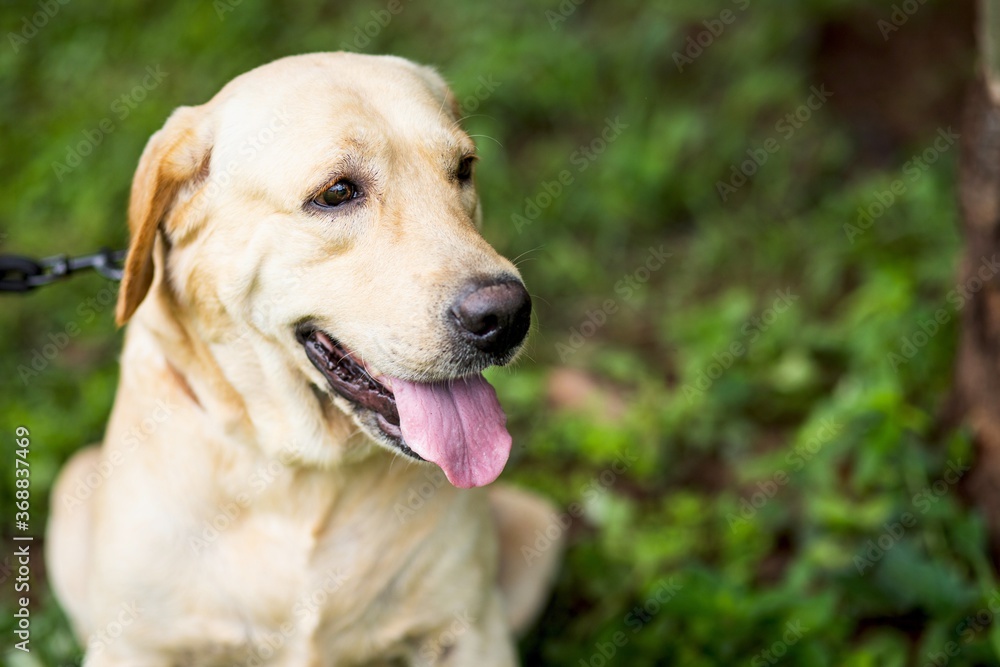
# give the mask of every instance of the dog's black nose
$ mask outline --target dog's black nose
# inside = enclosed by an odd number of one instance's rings
[[[484,352],[500,357],[504,356],[523,341],[530,325],[531,300],[523,284],[517,279],[506,279],[501,281],[478,285],[458,299],[453,305],[451,310],[460,336]]]

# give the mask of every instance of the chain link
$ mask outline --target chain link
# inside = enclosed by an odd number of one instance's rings
[[[29,257],[14,255],[0,255],[0,292],[27,292],[39,287],[64,279],[81,270],[92,269],[111,280],[120,281],[123,273],[122,265],[127,251],[114,251],[104,248],[96,253],[74,258],[62,255],[37,260]]]

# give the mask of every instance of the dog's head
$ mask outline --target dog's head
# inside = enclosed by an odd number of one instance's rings
[[[478,233],[480,206],[474,183],[475,145],[459,126],[459,110],[447,86],[435,72],[398,58],[336,53],[282,59],[236,78],[205,106],[179,108],[147,145],[134,180],[129,216],[132,239],[116,314],[120,325],[132,316],[153,284],[208,350],[224,377],[245,400],[248,416],[266,437],[295,440],[318,461],[336,456],[325,449],[343,447],[345,414],[374,441],[401,454],[438,463],[454,485],[466,487],[490,483],[502,471],[511,441],[495,393],[480,375],[486,367],[508,363],[519,351],[529,326],[531,302],[514,265],[497,254]]]

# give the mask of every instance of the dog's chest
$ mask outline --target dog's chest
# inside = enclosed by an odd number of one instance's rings
[[[293,513],[266,495],[220,536],[199,566],[201,599],[212,603],[203,612],[217,620],[230,616],[235,653],[245,660],[256,657],[264,664],[339,664],[362,663],[398,651],[413,650],[415,644],[480,607],[491,589],[495,570],[493,532],[483,496],[443,489],[416,512],[397,511],[410,495],[405,487],[372,485],[369,493],[337,497],[291,490],[287,496],[302,501]]]

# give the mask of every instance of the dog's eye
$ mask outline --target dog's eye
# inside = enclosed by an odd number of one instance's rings
[[[466,156],[460,160],[456,172],[456,176],[460,182],[468,181],[472,176],[474,163],[477,157],[473,156]]]
[[[336,207],[360,196],[360,191],[354,183],[346,180],[340,180],[335,183],[325,191],[315,200],[317,204],[327,207]]]

